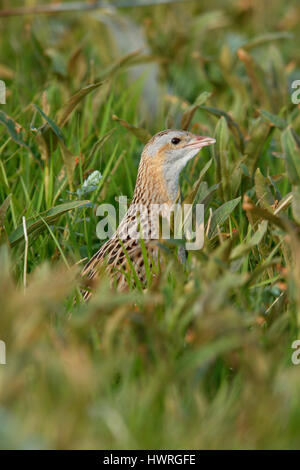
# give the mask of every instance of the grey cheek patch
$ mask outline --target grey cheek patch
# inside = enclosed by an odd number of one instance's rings
[[[157,153],[159,149],[171,142],[172,138],[177,137],[190,135],[187,133],[182,131],[178,131],[174,130],[175,131],[171,131],[166,134],[159,137],[158,137],[156,142],[152,142],[150,146],[148,146],[146,150],[147,154],[151,157],[154,157]]]

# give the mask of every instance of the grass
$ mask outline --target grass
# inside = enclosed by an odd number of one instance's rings
[[[300,303],[299,291],[300,277],[300,107],[291,102],[292,82],[300,77],[298,53],[300,12],[297,3],[274,0],[267,10],[259,3],[213,1],[116,11],[112,16],[104,12],[43,17],[35,16],[0,20],[1,48],[0,76],[7,84],[7,103],[0,109],[0,296],[1,300],[0,339],[6,342],[8,364],[0,366],[1,448],[104,448],[109,449],[298,448],[300,435],[299,366],[291,364],[292,342],[299,337]],[[149,135],[170,126],[183,126],[197,133],[216,137],[214,149],[206,149],[185,169],[180,179],[184,199],[205,203],[206,238],[203,250],[189,252],[186,268],[178,264],[171,245],[162,246],[162,264],[154,281],[148,273],[147,291],[132,288],[126,295],[110,289],[104,277],[88,305],[74,298],[79,286],[77,262],[92,255],[98,247],[96,207],[103,202],[116,204],[116,196],[132,197],[140,153]],[[96,188],[88,194],[77,190],[95,169],[103,174]],[[28,234],[28,254],[24,238],[23,216]]]

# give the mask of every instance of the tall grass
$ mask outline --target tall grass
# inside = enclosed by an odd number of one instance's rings
[[[7,103],[0,109],[0,300],[0,339],[7,343],[7,365],[0,365],[1,448],[298,448],[300,430],[299,369],[291,361],[293,341],[299,337],[300,277],[300,122],[299,107],[291,102],[291,82],[300,78],[298,50],[300,10],[296,2],[273,1],[270,9],[260,3],[212,1],[125,11],[51,17],[34,16],[0,21],[1,47],[0,76],[7,84]],[[190,252],[185,267],[178,263],[171,243],[162,247],[161,266],[153,280],[149,275],[146,292],[133,288],[124,295],[112,289],[103,277],[90,303],[72,302],[79,286],[78,272],[85,259],[93,254],[100,244],[96,236],[96,206],[103,201],[117,205],[116,196],[132,197],[140,154],[147,136],[169,126],[184,127],[200,134],[215,136],[217,142],[213,150],[205,149],[184,171],[181,177],[183,199],[205,203],[206,240],[203,250]],[[103,174],[96,189],[88,193],[78,191],[88,176],[97,169]],[[28,254],[26,250],[23,216],[28,234]]]

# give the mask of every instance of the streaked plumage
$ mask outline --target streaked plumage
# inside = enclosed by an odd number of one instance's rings
[[[101,269],[105,269],[113,280],[117,280],[118,290],[124,290],[127,286],[126,278],[122,270],[128,270],[128,262],[123,247],[126,249],[127,254],[131,261],[141,282],[145,282],[145,271],[143,254],[139,241],[128,236],[124,240],[124,232],[139,224],[141,233],[147,233],[148,237],[143,235],[147,249],[150,267],[153,259],[157,259],[158,249],[155,241],[158,237],[157,233],[150,232],[152,227],[148,226],[143,213],[137,216],[136,205],[142,204],[146,209],[146,218],[152,204],[160,204],[173,205],[176,201],[179,189],[179,174],[189,160],[195,156],[203,146],[212,144],[216,141],[209,137],[196,136],[189,132],[171,129],[160,132],[153,137],[146,145],[142,153],[132,202],[125,216],[112,237],[105,243],[101,247],[88,262],[82,271],[82,275],[87,283],[92,285],[97,278]],[[87,289],[83,295],[86,300],[92,294]]]

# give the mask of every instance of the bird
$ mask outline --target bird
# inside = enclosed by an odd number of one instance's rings
[[[128,289],[128,285],[126,273],[133,267],[140,281],[143,285],[146,279],[145,258],[141,244],[137,238],[130,235],[138,230],[145,242],[145,246],[150,269],[158,254],[158,245],[154,241],[159,238],[157,230],[148,224],[147,217],[153,207],[170,207],[178,200],[179,190],[179,175],[188,162],[197,155],[202,148],[215,143],[215,139],[207,136],[200,136],[184,130],[168,129],[155,134],[144,147],[141,156],[132,201],[124,217],[112,237],[103,244],[100,248],[91,258],[84,267],[81,274],[86,286],[82,293],[84,300],[88,300],[92,294],[91,287],[99,277],[101,271],[106,271],[112,282],[116,282],[117,288],[120,292]]]

